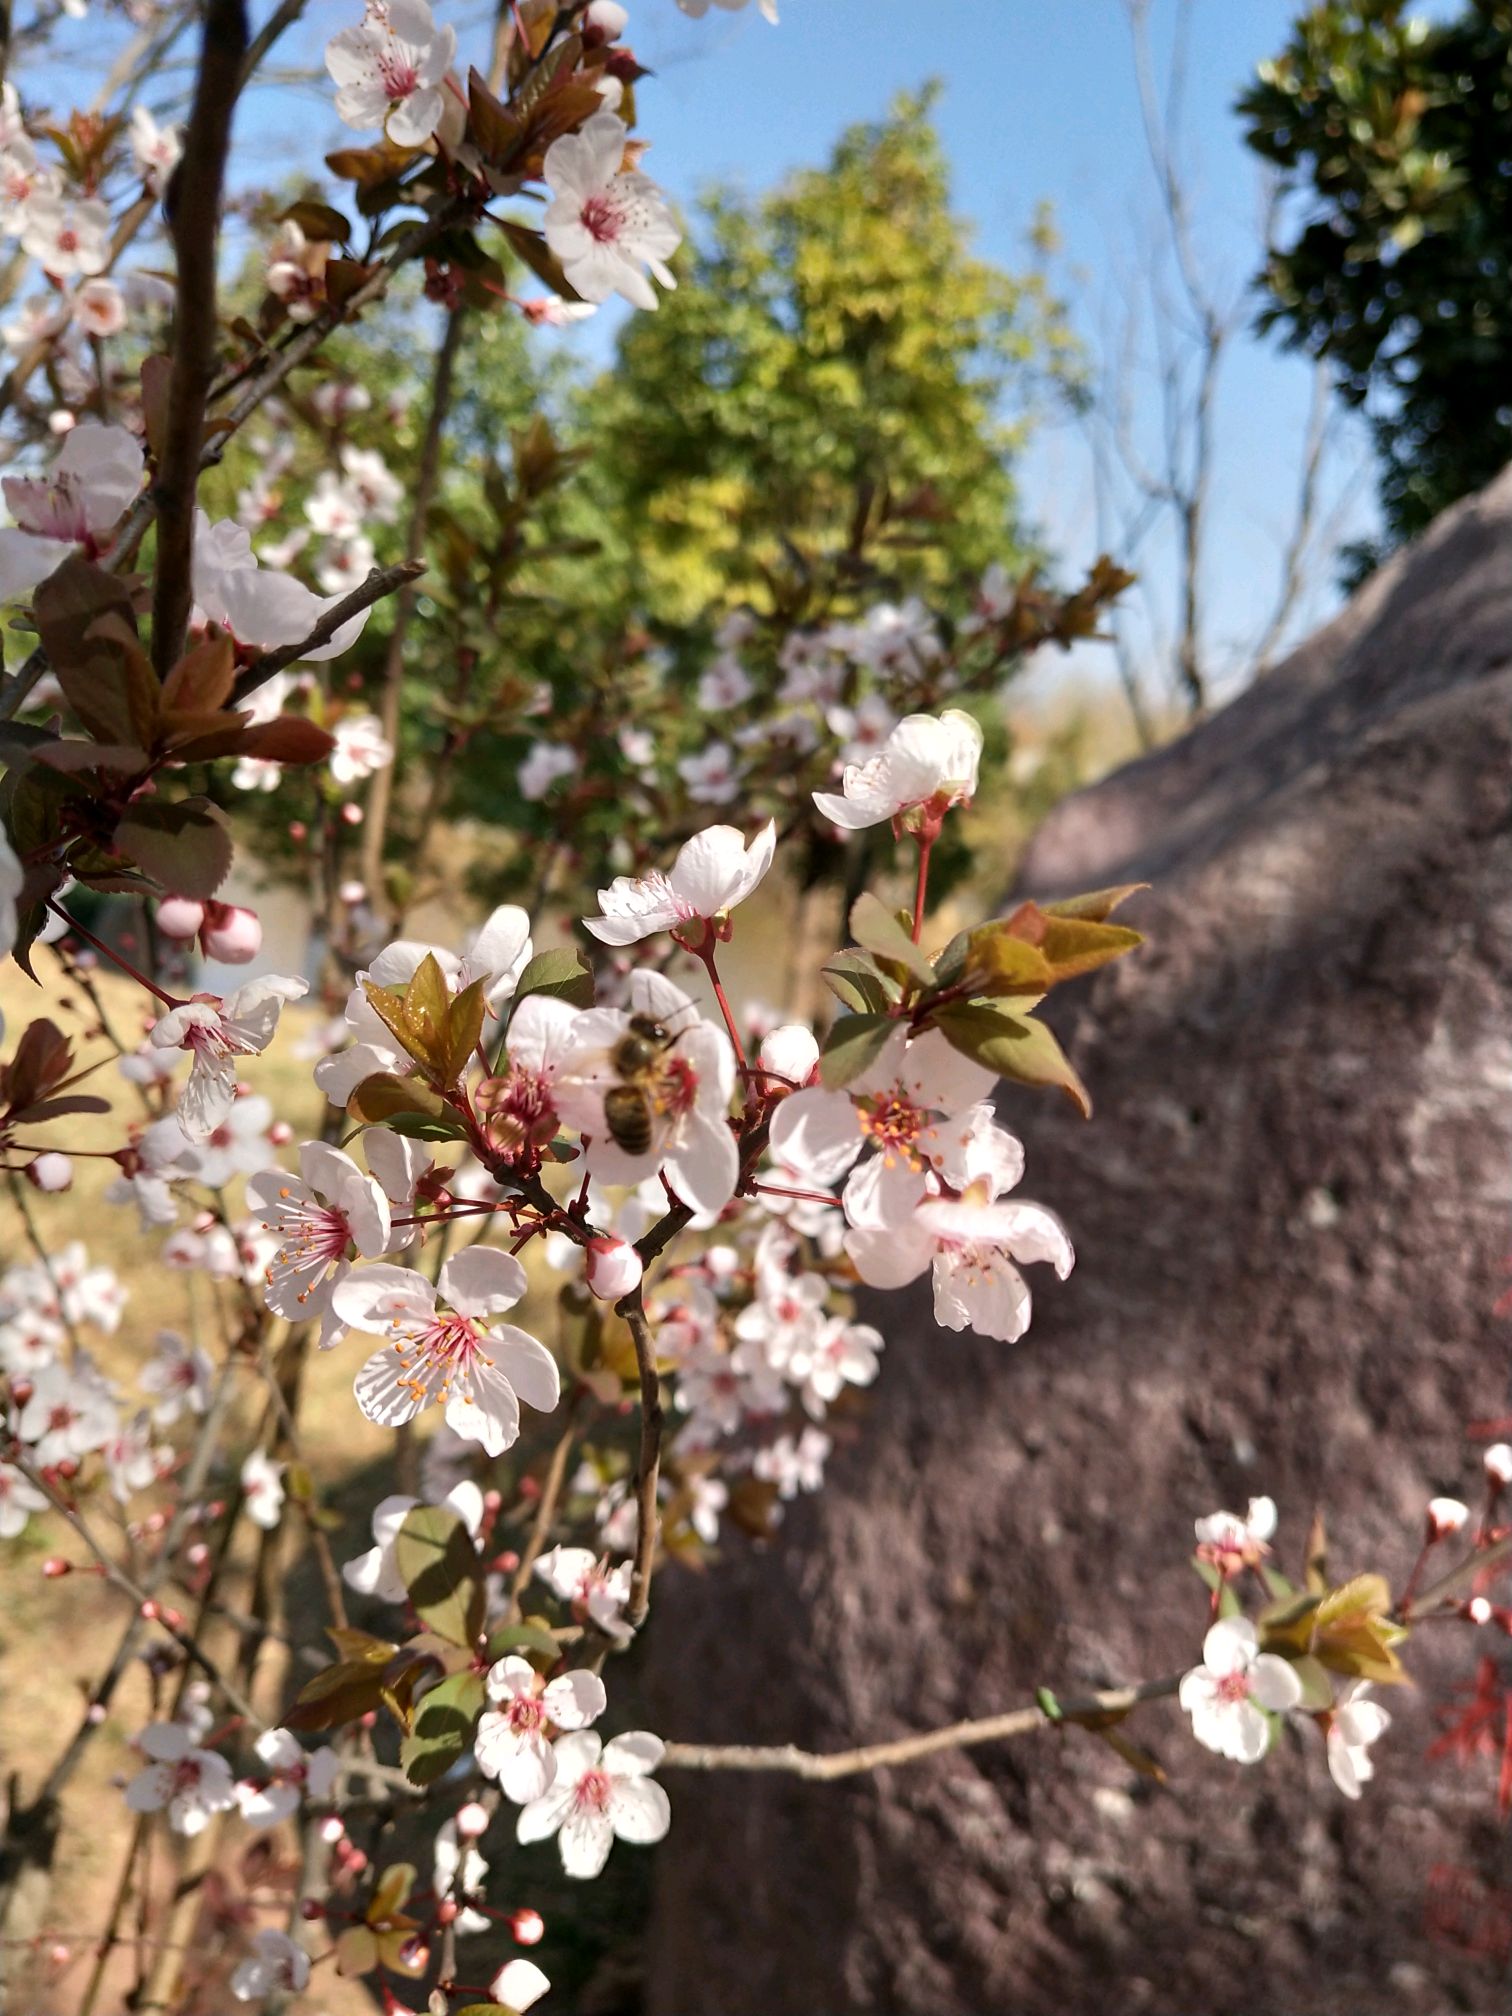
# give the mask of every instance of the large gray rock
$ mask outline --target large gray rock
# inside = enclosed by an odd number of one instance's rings
[[[883,1377],[839,1434],[830,1484],[763,1554],[741,1549],[714,1577],[660,1581],[650,1677],[652,1726],[681,1738],[849,1745],[1023,1702],[1039,1682],[1063,1688],[1150,1678],[1193,1662],[1204,1625],[1203,1594],[1187,1563],[1194,1515],[1269,1490],[1282,1505],[1282,1555],[1295,1561],[1315,1505],[1327,1509],[1335,1570],[1379,1567],[1400,1584],[1431,1492],[1471,1493],[1478,1459],[1463,1424],[1507,1407],[1507,1326],[1492,1315],[1512,1225],[1512,472],[1444,518],[1273,674],[1180,742],[1065,803],[1033,844],[1022,885],[1039,896],[1139,879],[1155,885],[1127,910],[1151,943],[1052,1014],[1097,1101],[1093,1122],[1022,1094],[1006,1107],[1030,1150],[1025,1192],[1064,1214],[1081,1252],[1068,1285],[1042,1278],[1031,1335],[1015,1348],[936,1331],[917,1300],[889,1303]],[[1398,1690],[1376,1784],[1355,1808],[1332,1792],[1312,1729],[1251,1771],[1198,1751],[1173,1703],[1144,1710],[1137,1728],[1170,1768],[1170,1790],[1151,1788],[1091,1736],[1043,1734],[826,1788],[770,1778],[675,1779],[675,1828],[659,1856],[647,2007],[657,2016],[815,2016],[815,2012],[1352,2012],[1505,2007],[1499,1962],[1458,1950],[1424,1922],[1435,1867],[1508,1882],[1492,1760],[1467,1771],[1425,1760],[1436,1705],[1502,1637],[1446,1626],[1411,1649],[1419,1688]]]

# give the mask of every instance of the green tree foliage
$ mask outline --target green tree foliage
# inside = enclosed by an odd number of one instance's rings
[[[1260,280],[1270,298],[1261,325],[1283,330],[1290,343],[1329,360],[1344,399],[1369,413],[1381,462],[1381,494],[1387,526],[1396,539],[1412,536],[1447,504],[1487,482],[1512,455],[1512,8],[1507,0],[1470,0],[1453,19],[1433,23],[1398,0],[1331,0],[1300,15],[1287,46],[1238,102],[1250,146],[1282,173],[1282,228]]]
[[[614,368],[593,385],[587,404],[595,431],[615,445],[596,477],[606,513],[634,570],[633,589],[646,613],[676,623],[709,606],[755,598],[784,545],[804,553],[842,551],[861,517],[890,517],[897,587],[929,587],[1023,553],[1011,461],[1023,435],[1036,377],[1072,368],[1069,329],[1038,274],[1011,275],[974,256],[967,226],[950,211],[949,177],[926,92],[898,100],[886,119],[846,130],[826,167],[803,171],[756,200],[724,189],[706,196],[678,265],[679,291],[625,329]]]

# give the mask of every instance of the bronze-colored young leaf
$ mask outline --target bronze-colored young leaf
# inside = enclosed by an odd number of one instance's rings
[[[454,1085],[478,1046],[487,1009],[486,999],[488,980],[480,978],[461,991],[450,1004],[445,1015],[445,1032],[440,1071],[440,1082],[447,1087]]]
[[[1014,932],[1010,922],[999,921],[981,925],[969,933],[963,969],[974,992],[988,996],[1040,996],[1052,985],[1055,976],[1043,951]]]
[[[857,899],[850,912],[850,931],[857,943],[878,957],[901,967],[914,979],[927,987],[935,983],[934,968],[897,916],[869,891]]]
[[[216,632],[187,652],[170,670],[162,685],[161,701],[162,711],[217,715],[223,709],[231,695],[235,677],[235,647],[229,635]]]
[[[447,1020],[450,998],[441,969],[433,954],[427,954],[404,990],[383,988],[370,981],[363,983],[369,1003],[402,1047],[435,1078],[444,1075],[447,1055]]]
[[[1115,886],[1047,903],[1041,906],[1045,914],[1102,923],[1128,898],[1149,888],[1147,882]]]
[[[193,797],[177,801],[149,799],[138,802],[118,824],[114,837],[116,848],[167,891],[198,899],[213,897],[230,870],[234,847],[225,814],[207,798]]]

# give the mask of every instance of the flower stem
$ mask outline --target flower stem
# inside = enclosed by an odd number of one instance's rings
[[[711,929],[695,955],[705,967],[735,1052],[743,1082],[749,1083],[750,1070],[741,1038],[717,970],[713,934]]]
[[[184,1004],[180,999],[167,993],[120,954],[100,940],[52,898],[47,898],[46,907],[63,920],[71,934],[84,940],[114,965],[136,981],[170,1010]]]

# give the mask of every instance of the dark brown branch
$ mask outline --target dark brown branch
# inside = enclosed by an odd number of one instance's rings
[[[233,690],[233,704],[237,704],[281,670],[328,642],[345,623],[383,598],[406,586],[426,570],[424,561],[406,561],[382,570],[374,569],[357,587],[325,613],[306,637],[296,643],[262,653],[238,675]]]
[[[248,32],[244,0],[207,0],[198,78],[183,155],[170,187],[170,228],[176,256],[177,286],[166,430],[154,489],[158,514],[158,539],[153,598],[152,662],[163,677],[181,653],[192,604],[191,568],[195,504],[208,400],[215,374],[217,338],[217,254],[224,173]]]
[[[625,1614],[631,1629],[638,1629],[648,1615],[658,1529],[657,1499],[664,1415],[653,1340],[639,1286],[616,1305],[616,1311],[629,1325],[634,1343],[640,1389],[641,1433],[636,1478],[637,1534],[630,1595]]]

